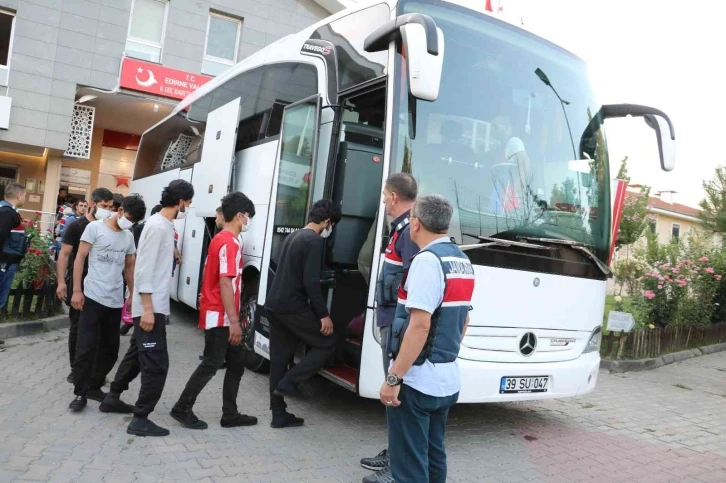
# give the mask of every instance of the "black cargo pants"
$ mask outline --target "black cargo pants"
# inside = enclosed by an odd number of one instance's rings
[[[153,411],[161,396],[163,391],[169,367],[169,361],[166,337],[166,327],[168,318],[165,314],[154,313],[155,322],[153,328],[149,333],[139,327],[140,317],[133,318],[134,329],[129,348],[120,364],[110,389],[112,393],[119,394],[128,389],[130,383],[141,373],[141,386],[133,414],[137,417],[145,418]]]

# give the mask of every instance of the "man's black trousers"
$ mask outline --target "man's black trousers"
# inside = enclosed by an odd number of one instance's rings
[[[100,389],[104,383],[106,376],[117,362],[120,343],[120,330],[121,308],[109,308],[87,297],[78,323],[78,338],[75,359],[73,366],[74,382],[74,395],[86,396],[89,389]]]
[[[205,330],[205,347],[202,361],[190,377],[176,405],[179,410],[191,410],[199,394],[222,366],[227,362],[223,385],[223,417],[234,418],[239,414],[236,402],[241,379],[244,373],[244,368],[246,359],[244,346],[241,344],[236,346],[229,344],[229,327],[218,327]]]
[[[312,377],[324,366],[326,362],[335,351],[337,339],[335,333],[325,337],[320,331],[321,322],[310,309],[299,313],[282,314],[266,311],[270,322],[270,408],[273,412],[284,410],[287,406],[283,397],[273,394],[278,385],[293,386]],[[295,349],[298,342],[304,343],[309,349],[301,361],[288,371],[288,366],[294,361]]]
[[[162,394],[164,387],[169,367],[169,360],[167,348],[166,333],[167,315],[155,313],[154,317],[155,321],[153,329],[148,333],[139,327],[140,317],[133,318],[134,331],[130,342],[130,346],[118,368],[115,379],[111,385],[111,392],[119,394],[128,389],[130,383],[141,373],[141,387],[134,411],[136,417],[146,418],[154,409]],[[118,329],[120,324],[116,323]]]

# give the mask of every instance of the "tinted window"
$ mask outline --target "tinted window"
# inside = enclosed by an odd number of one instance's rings
[[[242,99],[238,137],[236,151],[245,149],[254,143],[279,134],[283,107],[317,93],[317,73],[314,67],[306,64],[290,63],[280,63],[258,68],[239,74],[194,103],[189,109],[188,116],[182,111],[145,135],[139,148],[135,170],[135,179],[168,169],[199,161],[202,148],[201,143],[208,113],[239,97]]]
[[[368,53],[363,50],[363,44],[365,39],[370,33],[390,20],[390,13],[387,5],[381,4],[349,15],[317,29],[310,38],[330,41],[335,45],[338,69],[338,89],[343,90],[376,78],[384,74],[385,65],[387,60],[387,51]]]

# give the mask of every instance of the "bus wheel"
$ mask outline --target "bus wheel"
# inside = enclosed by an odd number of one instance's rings
[[[258,354],[254,350],[254,338],[255,330],[253,326],[257,308],[257,296],[259,280],[251,280],[246,284],[241,303],[242,306],[241,317],[246,318],[248,322],[246,328],[243,332],[243,337],[242,342],[246,351],[245,364],[246,368],[257,373],[267,373],[269,370],[269,361],[264,357]]]

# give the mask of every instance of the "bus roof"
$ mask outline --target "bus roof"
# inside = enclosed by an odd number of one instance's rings
[[[326,0],[325,8],[334,8],[338,5],[347,7],[294,34],[290,34],[265,47],[236,64],[228,70],[202,86],[190,94],[178,104],[168,117],[171,117],[186,109],[191,104],[238,75],[240,73],[265,64],[280,61],[290,60],[290,52],[298,53],[302,43],[309,39],[311,34],[320,27],[349,14],[375,5],[386,4],[393,10],[399,0],[364,0],[360,2],[349,0]],[[502,18],[484,9],[484,0],[444,0],[450,3],[473,10],[479,13],[487,15],[499,21],[503,21],[532,35],[536,35],[546,42],[551,43],[539,35],[526,29],[522,26]],[[153,125],[149,130],[157,127]],[[576,55],[569,51],[570,55]]]

